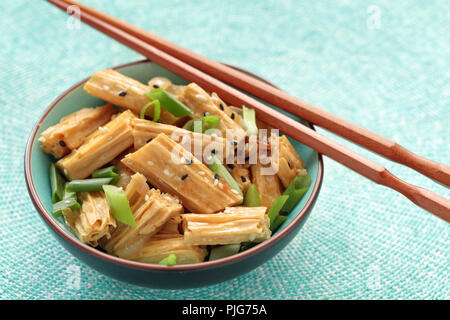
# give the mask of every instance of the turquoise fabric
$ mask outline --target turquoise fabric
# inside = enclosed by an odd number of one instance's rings
[[[76,82],[103,68],[142,59],[139,55],[85,25],[79,28],[63,13],[44,1],[2,0],[0,4],[0,215],[0,298],[5,299],[361,299],[395,298],[426,299],[450,299],[449,272],[450,242],[449,225],[415,206],[396,192],[370,182],[331,160],[325,158],[325,176],[322,190],[316,206],[304,227],[290,245],[272,260],[247,275],[218,285],[197,289],[174,291],[144,289],[110,279],[79,262],[58,244],[38,216],[28,196],[23,176],[23,157],[26,140],[32,127],[45,108],[62,92]],[[449,162],[450,92],[449,1],[288,1],[151,1],[85,0],[86,3],[152,31],[161,36],[211,58],[239,66],[263,76],[290,93],[398,142],[416,153],[440,162]],[[389,162],[320,129],[324,134],[384,165],[401,178],[450,198],[450,191],[409,169]]]

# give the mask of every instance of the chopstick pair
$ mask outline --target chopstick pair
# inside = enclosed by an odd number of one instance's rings
[[[450,167],[418,156],[400,146],[394,142],[300,100],[249,76],[178,46],[126,22],[73,0],[47,0],[66,12],[68,7],[75,5],[80,8],[80,20],[118,41],[187,80],[196,83],[208,91],[215,92],[228,103],[236,106],[245,105],[256,110],[258,118],[304,144],[329,157],[371,180],[401,193],[417,205],[450,223],[450,201],[428,190],[406,183],[395,176],[382,166],[344,147],[322,135],[224,83],[220,79],[291,113],[329,130],[392,160],[412,168],[450,187]]]

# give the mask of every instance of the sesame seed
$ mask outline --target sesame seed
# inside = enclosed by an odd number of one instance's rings
[[[188,176],[188,174],[184,174],[181,178],[181,180],[185,180]]]
[[[222,111],[224,111],[224,107],[222,103],[220,103],[219,106]]]
[[[153,88],[157,89],[160,87],[156,84],[153,84]]]
[[[232,192],[235,194],[239,194],[239,192],[233,189],[231,189],[231,193]]]
[[[163,171],[165,175],[168,175],[169,177],[170,173],[168,169],[164,169],[164,171]]]
[[[166,195],[164,198],[169,201],[173,201],[174,200],[170,197]]]
[[[122,97],[126,96],[127,94],[127,92],[125,91],[120,91],[118,95]]]
[[[152,161],[147,161],[147,164],[152,166],[153,164],[154,166],[154,162]]]
[[[241,181],[244,183],[247,181],[245,177],[243,176],[241,176]]]
[[[199,171],[198,173],[199,175],[204,176],[205,174],[203,171]]]
[[[145,142],[147,143],[151,142],[153,139],[154,138],[150,138]]]
[[[214,186],[217,186],[218,184],[218,180],[214,180]]]
[[[186,164],[191,165],[192,164],[192,160],[188,159],[185,159]]]
[[[204,112],[204,116],[207,116],[211,113],[208,112]]]
[[[211,152],[211,154],[216,154],[216,150],[214,149],[212,149]]]
[[[236,167],[232,164],[227,164],[228,168],[233,169]]]
[[[103,133],[104,131],[105,133],[105,127],[104,129],[101,125],[99,128],[98,126],[98,130]]]
[[[149,199],[149,197],[146,193],[145,197],[145,201],[148,201]]]
[[[223,184],[220,182],[218,182],[218,185],[220,189],[223,189]],[[217,179],[216,181],[218,181]]]
[[[238,142],[234,140],[230,142],[232,143],[231,144],[235,146],[239,145],[238,144]]]
[[[231,117],[230,115],[231,119],[235,120],[233,119],[235,119],[235,114],[233,113],[231,113]]]
[[[290,161],[287,161],[289,168],[292,169],[292,167]]]
[[[60,140],[59,143],[60,146],[65,147],[66,145],[66,143],[62,140]]]
[[[64,169],[63,171],[66,176],[67,176],[68,172],[67,169]]]
[[[245,162],[249,161],[249,156],[248,156],[246,157],[245,158]]]
[[[214,175],[214,179],[217,180],[219,179],[219,175],[217,173]]]

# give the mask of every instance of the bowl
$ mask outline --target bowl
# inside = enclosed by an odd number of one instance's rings
[[[248,250],[229,257],[203,263],[169,266],[136,262],[113,256],[85,244],[76,238],[65,224],[62,218],[55,218],[51,212],[52,206],[50,186],[48,171],[52,159],[40,149],[38,139],[42,131],[58,122],[63,117],[84,107],[92,107],[104,104],[102,100],[89,95],[82,89],[86,79],[73,86],[57,98],[45,111],[31,131],[26,147],[24,163],[26,184],[33,203],[45,224],[63,247],[85,264],[102,273],[116,279],[140,286],[154,288],[169,289],[198,287],[215,284],[235,278],[252,270],[271,259],[278,253],[293,239],[305,222],[314,205],[319,194],[323,177],[323,165],[322,156],[308,147],[294,140],[290,139],[297,151],[306,162],[306,168],[312,179],[311,187],[301,201],[295,207],[285,222],[272,237]],[[174,84],[183,84],[188,82],[151,61],[145,60],[118,66],[113,68],[126,75],[145,83],[154,76],[163,76],[171,79]],[[295,118],[312,128],[311,123]]]

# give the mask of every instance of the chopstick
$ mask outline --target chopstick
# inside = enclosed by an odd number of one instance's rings
[[[211,76],[176,58],[167,53],[162,51],[101,19],[82,10],[79,18],[87,24],[145,56],[154,62],[189,81],[195,82],[207,91],[215,92],[223,99],[233,105],[243,105],[255,109],[258,119],[280,130],[286,134],[321,153],[337,161],[356,172],[377,183],[388,187],[401,193],[417,205],[450,223],[450,201],[428,190],[406,183],[395,176],[382,166],[344,147],[324,136],[281,113]],[[62,0],[47,0],[63,10],[67,9],[71,4]]]
[[[129,23],[73,0],[62,0],[68,4],[79,6],[81,10],[103,21],[132,35],[137,38],[210,75],[267,102],[328,130],[393,161],[409,167],[438,182],[450,187],[450,166],[430,160],[415,154],[396,143],[384,137],[317,107],[237,70],[231,68],[216,61],[209,59]]]

